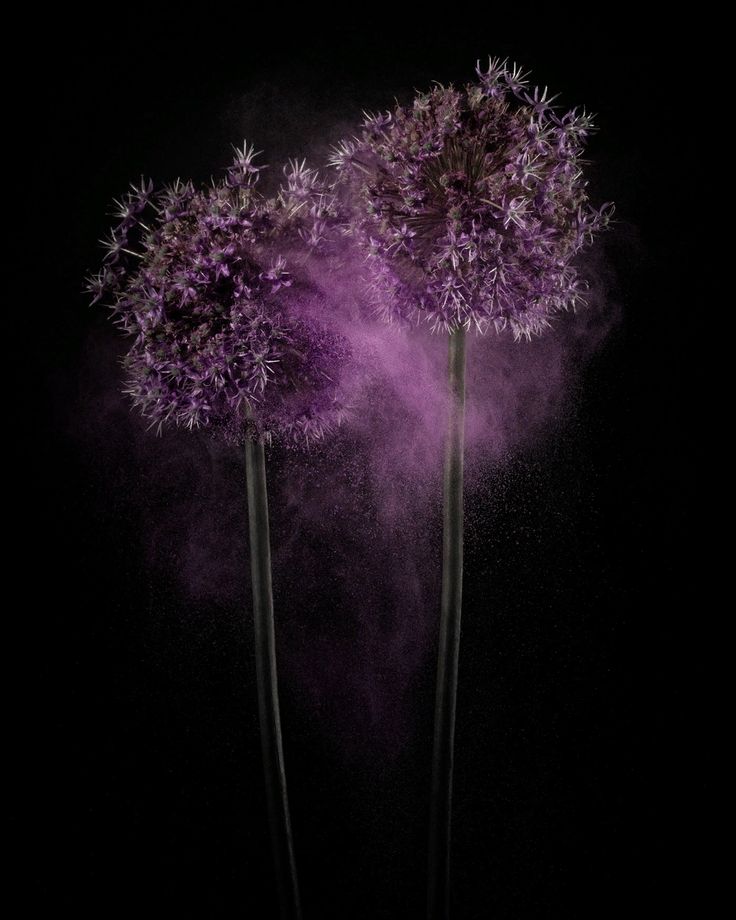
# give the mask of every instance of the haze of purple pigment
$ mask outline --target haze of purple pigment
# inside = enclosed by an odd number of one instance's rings
[[[271,453],[269,487],[282,692],[297,706],[337,760],[399,757],[417,726],[416,698],[411,691],[432,655],[441,558],[440,482],[444,431],[432,393],[443,399],[446,357],[442,339],[418,328],[405,336],[391,333],[382,352],[387,372],[373,375],[360,407],[338,434],[307,454],[273,446]],[[207,436],[171,429],[156,439],[119,397],[119,374],[113,362],[116,341],[90,341],[85,389],[89,389],[89,404],[80,414],[96,422],[83,433],[89,456],[106,468],[111,490],[134,487],[142,534],[143,561],[154,579],[181,590],[190,600],[181,605],[183,633],[238,637],[243,631],[241,604],[247,604],[247,540],[243,472],[231,447]],[[488,541],[489,509],[498,498],[499,476],[525,444],[533,444],[565,424],[574,403],[576,377],[616,319],[604,287],[582,312],[562,316],[559,327],[527,344],[489,336],[473,341],[474,360],[468,382],[468,465],[466,483],[469,552]],[[384,331],[367,324],[364,335],[368,343]],[[206,622],[215,609],[220,625]]]
[[[412,687],[431,656],[435,634],[441,560],[441,483],[446,397],[446,342],[421,328],[387,338],[368,327],[365,336],[381,335],[381,371],[363,394],[362,409],[351,416],[348,428],[305,468],[299,455],[290,456],[282,474],[281,499],[274,502],[275,570],[282,580],[298,570],[301,601],[309,608],[302,630],[285,630],[280,637],[283,671],[308,713],[318,714],[327,741],[341,758],[363,757],[367,748],[397,758],[418,723]],[[574,383],[584,364],[615,321],[615,312],[593,296],[587,310],[568,315],[547,336],[522,343],[490,336],[474,340],[468,378],[466,497],[468,549],[488,542],[492,503],[499,501],[500,480],[521,450],[565,427],[574,408]],[[323,589],[330,597],[334,613],[324,610]],[[316,542],[321,550],[311,556],[309,547]]]
[[[270,479],[275,584],[280,612],[279,650],[283,684],[317,720],[341,757],[361,756],[369,748],[397,755],[414,723],[410,689],[431,648],[440,560],[439,496],[446,401],[446,344],[443,335],[429,335],[426,326],[405,328],[401,334],[377,321],[365,304],[364,262],[348,240],[335,241],[339,271],[331,260],[311,259],[299,281],[313,293],[299,305],[308,319],[313,310],[353,358],[340,377],[341,400],[350,410],[349,426],[306,455],[274,448],[279,475]],[[488,471],[498,467],[522,443],[535,440],[567,412],[575,374],[617,319],[600,280],[587,309],[562,315],[544,337],[515,343],[510,336],[474,337],[468,371],[466,496],[469,504],[482,506]],[[154,459],[147,472],[151,497],[160,484],[179,478],[181,499],[175,508],[158,507],[144,517],[151,536],[150,564],[167,568],[194,596],[227,603],[245,595],[242,481],[219,443],[207,440],[196,445],[172,431],[159,440],[135,433],[138,453]],[[187,451],[191,467],[183,473],[171,459],[172,443]],[[331,612],[324,609],[324,591],[331,592]],[[600,279],[600,263],[587,275]],[[484,540],[483,531],[474,531],[470,539]]]

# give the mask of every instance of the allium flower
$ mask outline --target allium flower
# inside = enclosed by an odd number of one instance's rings
[[[581,159],[592,118],[577,109],[560,116],[548,88],[528,88],[528,74],[506,61],[491,58],[486,69],[477,66],[478,81],[461,89],[439,86],[382,116],[366,115],[360,135],[335,147],[330,164],[338,171],[334,187],[348,213],[345,229],[365,255],[367,284],[378,312],[387,320],[428,321],[433,329],[448,332],[448,402],[443,484],[443,556],[428,850],[427,916],[432,920],[449,917],[452,774],[462,600],[464,511],[463,496],[466,332],[511,329],[516,340],[542,332],[556,312],[575,305],[584,289],[573,260],[610,217],[611,205],[595,210],[588,203]]]
[[[342,190],[350,213],[348,229],[367,256],[369,284],[377,308],[387,319],[428,320],[434,329],[476,328],[479,332],[510,327],[516,339],[542,332],[553,314],[581,300],[581,285],[574,264],[575,256],[608,221],[613,207],[590,208],[582,172],[582,148],[592,128],[592,117],[576,110],[558,116],[547,88],[529,90],[527,76],[518,66],[492,58],[486,69],[477,66],[478,81],[461,89],[439,86],[416,96],[411,107],[400,106],[382,116],[366,115],[360,135],[335,147],[331,163],[339,173],[336,189]]]
[[[277,437],[288,443],[307,443],[326,434],[345,414],[338,390],[341,369],[347,356],[345,342],[319,322],[319,299],[302,269],[306,260],[318,253],[330,207],[330,194],[316,172],[295,161],[287,166],[283,185],[276,197],[267,199],[256,188],[261,167],[255,165],[256,151],[244,144],[222,180],[202,189],[178,180],[154,197],[151,184],[143,182],[114,206],[119,221],[103,244],[105,251],[102,271],[87,283],[94,302],[107,302],[121,330],[134,338],[124,362],[127,377],[126,390],[144,416],[160,429],[166,422],[190,428],[205,427],[238,443],[252,426],[265,441]]]
[[[282,915],[299,920],[301,911],[289,813],[279,711],[265,454],[264,444],[276,436],[287,444],[311,444],[342,420],[341,377],[350,357],[346,341],[325,323],[323,291],[311,279],[319,275],[315,262],[329,261],[326,243],[333,235],[327,232],[336,217],[334,193],[305,162],[292,161],[284,170],[284,182],[275,197],[267,198],[256,189],[260,172],[254,147],[243,144],[222,180],[202,189],[180,179],[154,196],[152,183],[143,181],[114,205],[117,222],[104,243],[102,270],[87,282],[93,303],[107,302],[119,327],[134,340],[124,362],[127,377],[126,390],[142,413],[159,430],[164,424],[206,428],[244,447],[248,504],[257,686],[269,824]]]

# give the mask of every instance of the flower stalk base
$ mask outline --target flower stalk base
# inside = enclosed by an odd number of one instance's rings
[[[442,598],[437,670],[431,790],[428,874],[428,920],[446,920],[449,916],[450,886],[450,845],[454,739],[462,598],[463,552],[463,488],[466,332],[462,327],[449,334],[449,363],[448,370],[450,403],[444,467],[443,556]]]
[[[246,468],[249,523],[257,688],[262,749],[268,813],[282,920],[302,920],[288,803],[281,731],[277,676],[271,570],[269,526],[264,447],[261,440],[248,438],[245,443]]]

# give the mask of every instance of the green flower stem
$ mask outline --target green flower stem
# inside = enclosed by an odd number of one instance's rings
[[[248,438],[245,445],[254,623],[257,684],[262,750],[269,821],[281,912],[283,920],[300,920],[301,912],[289,812],[280,721],[275,645],[268,508],[264,446],[260,440]]]
[[[450,855],[453,755],[461,619],[463,562],[463,489],[466,333],[461,327],[449,336],[449,364],[448,369],[450,404],[444,465],[443,568],[441,614],[437,670],[430,813],[428,880],[428,920],[446,920],[449,916],[450,892]]]

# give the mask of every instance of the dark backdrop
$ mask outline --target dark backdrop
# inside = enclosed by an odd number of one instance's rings
[[[109,201],[142,172],[164,182],[178,175],[203,179],[222,165],[243,124],[270,161],[301,152],[303,134],[318,155],[321,138],[336,140],[365,108],[379,108],[433,79],[462,82],[488,52],[518,58],[542,81],[599,113],[600,134],[592,142],[594,197],[615,200],[621,222],[604,243],[621,320],[584,369],[573,409],[556,434],[509,459],[496,496],[476,510],[467,576],[458,732],[454,875],[456,918],[581,918],[662,914],[686,879],[683,814],[688,808],[667,732],[684,699],[672,677],[674,560],[680,515],[674,496],[678,358],[676,332],[683,309],[672,271],[675,203],[666,177],[675,154],[665,61],[650,42],[610,23],[604,28],[531,15],[510,23],[476,14],[464,23],[383,20],[374,11],[364,29],[339,30],[321,10],[302,24],[279,12],[211,9],[174,26],[153,25],[146,17],[108,26],[58,19],[28,51],[45,87],[28,98],[43,138],[31,163],[42,200],[31,205],[33,226],[50,226],[51,239],[39,234],[29,329],[41,367],[41,447],[23,454],[40,500],[29,548],[40,556],[33,580],[33,683],[40,703],[32,734],[31,898],[85,917],[159,913],[199,917],[274,916],[255,706],[241,459],[194,437],[148,438],[118,396],[117,358],[123,349],[101,310],[90,310],[80,292],[85,272],[96,264]],[[399,743],[372,743],[382,727],[340,698],[339,678],[307,704],[299,684],[283,686],[283,711],[293,816],[306,918],[406,918],[421,917],[434,661],[432,646],[403,691],[401,707],[381,709]],[[329,653],[331,633],[349,630],[331,599],[336,558],[324,527],[299,532],[301,566],[326,572],[315,587],[296,566],[277,585],[278,634],[287,651],[296,633]],[[190,548],[219,524],[233,532],[198,563]],[[278,526],[288,531],[287,498],[274,483],[272,501]],[[212,571],[229,584],[208,588],[207,557],[226,555]],[[274,481],[287,460],[273,456]],[[181,566],[195,571],[187,584],[178,576]],[[189,530],[177,532],[177,507]]]

